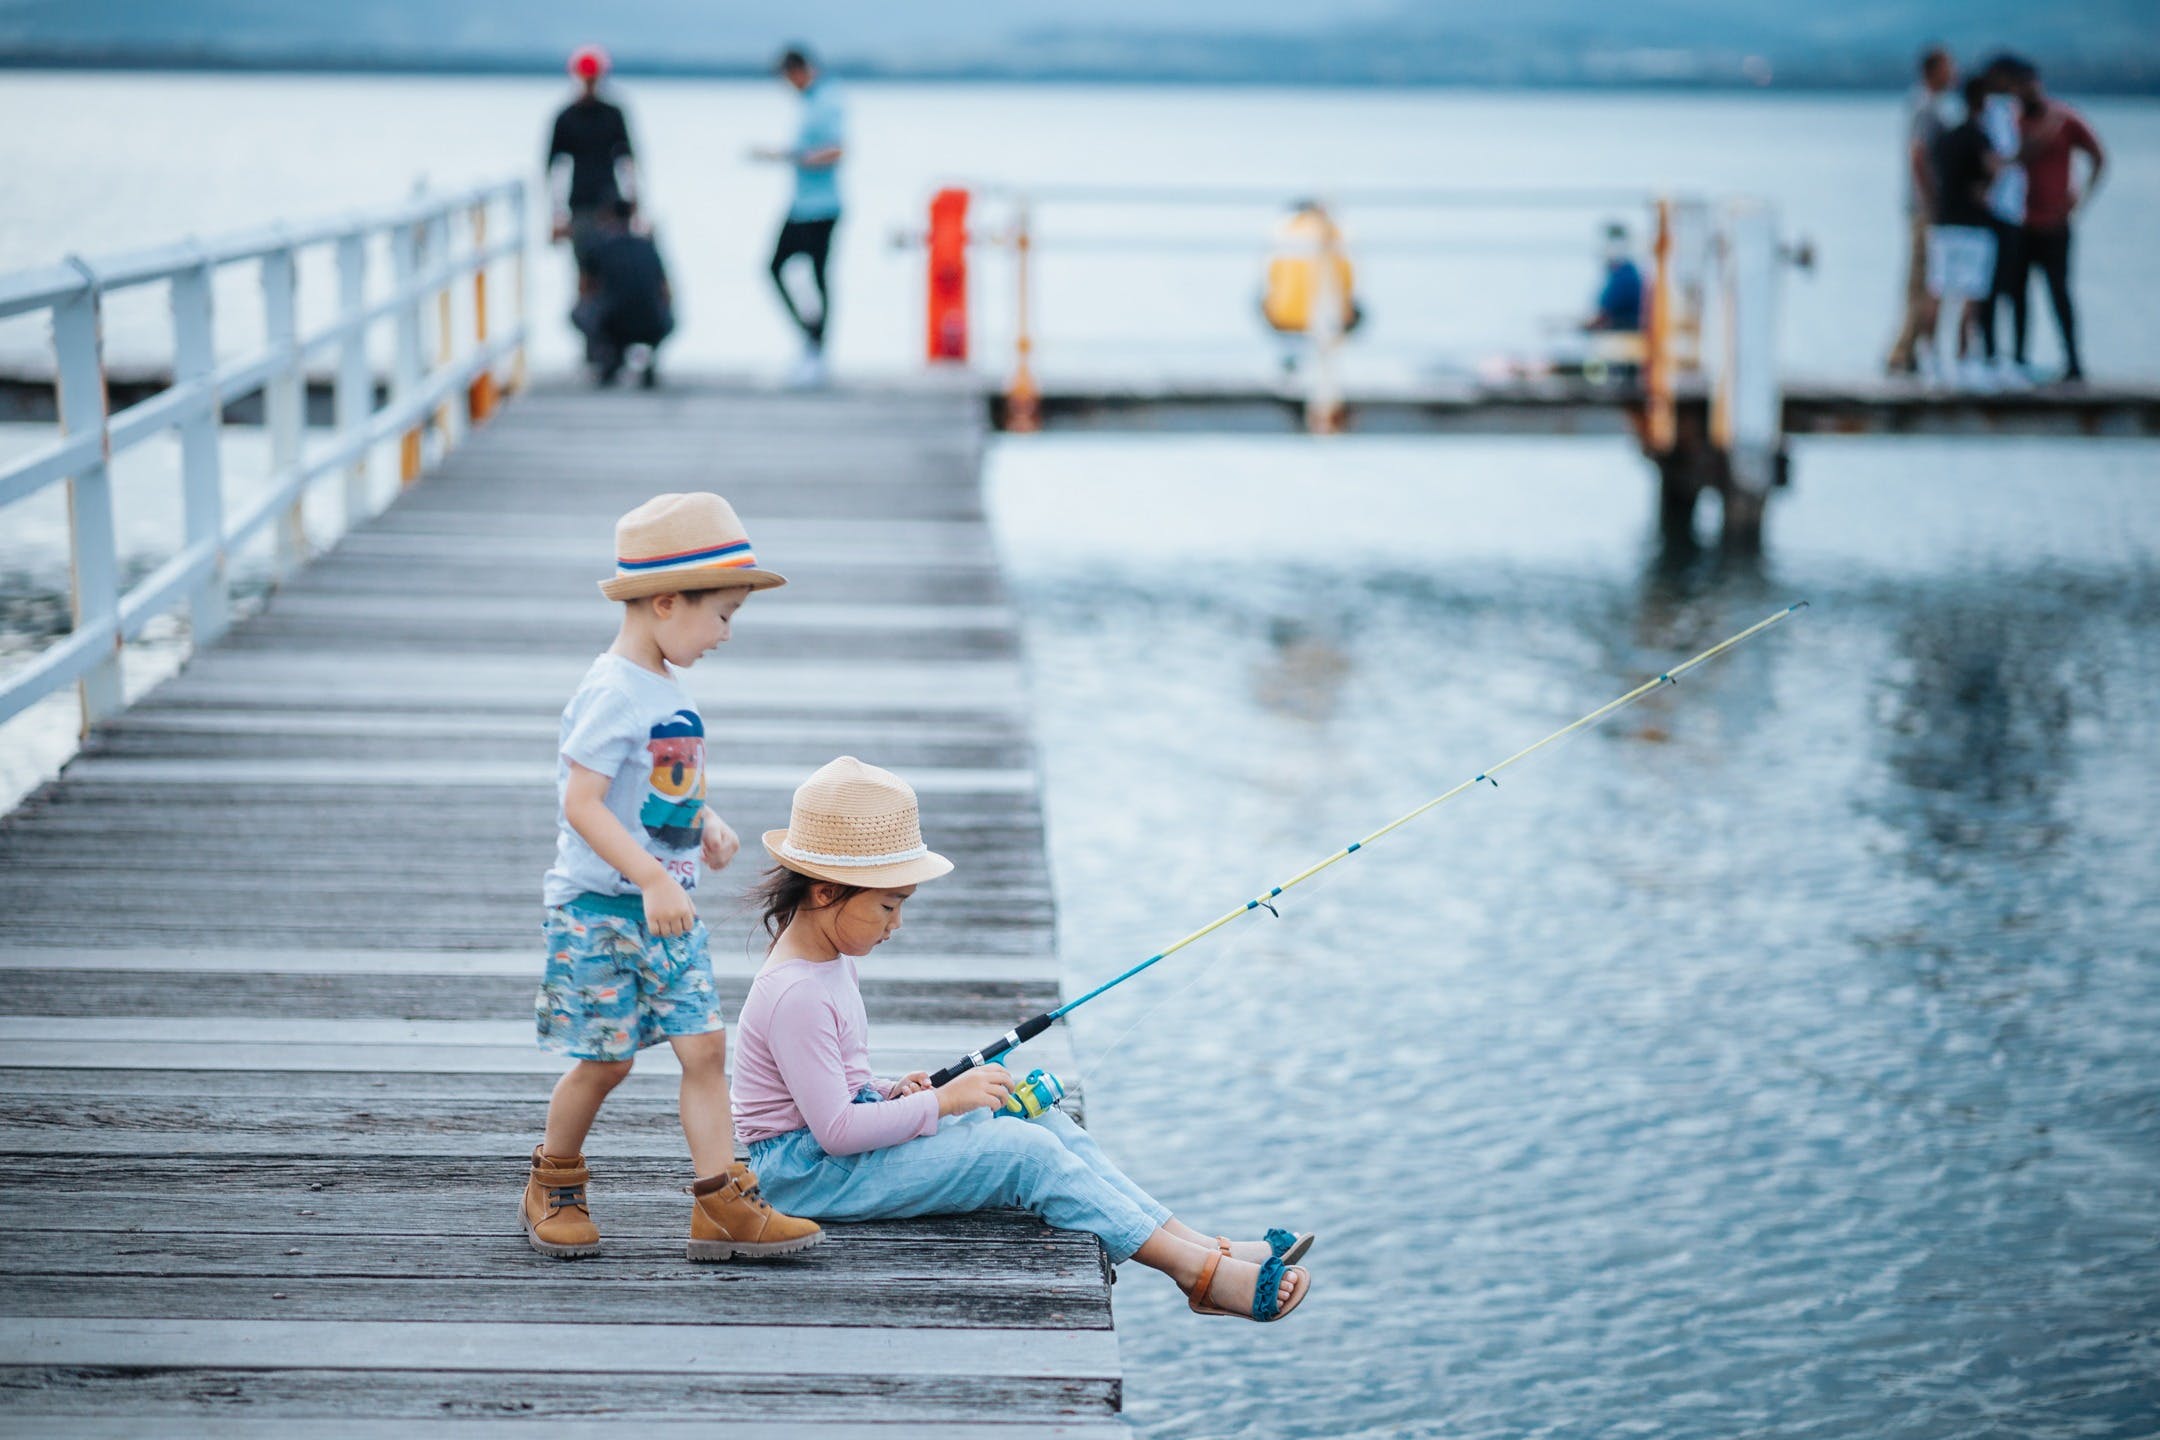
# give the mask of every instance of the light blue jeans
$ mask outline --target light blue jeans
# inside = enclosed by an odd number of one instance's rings
[[[779,1210],[805,1218],[846,1222],[961,1213],[993,1208],[1023,1208],[1057,1227],[1097,1234],[1116,1263],[1128,1259],[1171,1214],[1116,1168],[1084,1130],[1054,1108],[1031,1121],[979,1111],[943,1118],[937,1133],[851,1156],[827,1155],[807,1127],[752,1143],[749,1154],[765,1196]]]

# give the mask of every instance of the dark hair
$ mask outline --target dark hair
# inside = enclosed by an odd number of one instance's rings
[[[1947,49],[1940,45],[1931,45],[1922,52],[1917,65],[1917,73],[1924,79],[1929,71],[1939,65],[1948,63],[1951,58]]]
[[[790,46],[783,51],[775,65],[775,69],[784,72],[790,70],[808,70],[816,68],[814,59],[804,46]]]
[[[828,887],[836,893],[826,905],[838,905],[863,892],[864,888],[818,879],[774,864],[768,868],[749,890],[746,898],[759,912],[759,922],[773,942],[802,910],[828,908],[815,903],[815,887]]]
[[[2038,76],[2038,69],[2031,61],[2017,54],[2005,52],[1994,56],[1986,67],[1988,72],[1998,76],[2007,83],[2016,84],[2031,80]]]
[[[1977,120],[1980,112],[1985,106],[1991,90],[1991,82],[1984,73],[1968,77],[1962,88],[1963,98],[1972,118]]]

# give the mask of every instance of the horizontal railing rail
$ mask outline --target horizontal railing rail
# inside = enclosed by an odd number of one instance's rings
[[[378,446],[397,439],[402,482],[418,478],[430,427],[444,448],[456,440],[460,422],[487,419],[501,393],[523,383],[525,343],[526,184],[513,180],[449,194],[424,194],[380,210],[0,274],[0,319],[45,311],[50,319],[60,436],[0,467],[0,508],[63,483],[68,488],[72,629],[0,681],[0,723],[71,683],[78,687],[84,731],[123,705],[122,646],[161,615],[185,607],[195,646],[213,641],[230,623],[229,555],[281,519],[273,571],[281,578],[307,557],[302,507],[312,484],[342,472],[347,527],[372,513],[367,467]],[[170,432],[178,432],[185,535],[173,554],[123,592],[111,477],[114,456]],[[173,383],[156,394],[116,411],[109,408],[103,357],[103,301],[116,292],[158,283],[170,286]],[[262,392],[272,471],[263,493],[228,515],[218,426],[225,405]],[[260,267],[264,344],[225,360],[215,355],[214,281],[221,268],[245,263]],[[304,335],[297,324],[298,268],[303,251],[335,247],[336,316]],[[326,441],[307,443],[304,406],[309,361],[334,360],[334,426]],[[491,269],[511,265],[512,323],[490,333],[488,300]],[[368,341],[385,322],[394,327],[386,400],[379,406]],[[386,292],[368,295],[369,246],[386,240],[392,274]],[[452,293],[471,279],[470,333],[460,339]]]

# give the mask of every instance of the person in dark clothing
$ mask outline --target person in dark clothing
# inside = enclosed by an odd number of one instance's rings
[[[1969,384],[1982,384],[1974,342],[1985,338],[1986,308],[1995,289],[1996,241],[1986,194],[2003,162],[1984,129],[1982,118],[1988,92],[1986,78],[1975,75],[1964,86],[1966,112],[1960,124],[1938,138],[1933,158],[1938,190],[1935,220],[1929,231],[1928,282],[1931,295],[1958,316],[1957,354]]]
[[[574,53],[568,65],[581,93],[554,118],[546,161],[554,202],[553,239],[569,241],[579,269],[582,289],[589,278],[589,250],[599,236],[605,216],[619,203],[636,204],[634,157],[624,111],[597,93],[609,67],[608,56],[597,47],[587,46]]]
[[[587,354],[599,385],[614,384],[634,350],[644,352],[638,380],[645,389],[657,384],[657,347],[672,333],[675,324],[671,288],[657,247],[650,236],[632,229],[629,203],[619,200],[598,218],[589,254],[593,283],[580,297],[571,318],[587,339]]]
[[[2011,60],[2007,83],[2022,105],[2021,126],[2029,185],[2024,227],[2025,259],[2043,275],[2061,335],[2066,363],[2063,380],[2074,383],[2083,379],[2075,312],[2069,285],[2071,222],[2098,186],[2105,164],[2105,152],[2082,114],[2045,94],[2037,68],[2027,61]],[[2014,354],[2020,366],[2025,363],[2027,346],[2025,315],[2014,314]],[[2082,188],[2075,182],[2073,158],[2080,151],[2086,155],[2090,166]]]

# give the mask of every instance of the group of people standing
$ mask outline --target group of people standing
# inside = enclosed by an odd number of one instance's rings
[[[2070,276],[2072,226],[2100,179],[2106,156],[2092,128],[2077,111],[2046,94],[2037,66],[2017,55],[1998,54],[1960,84],[1957,65],[1946,49],[1932,48],[1923,55],[1907,107],[1905,185],[1911,244],[1903,322],[1887,361],[1888,372],[1973,389],[2026,388],[2041,380],[2028,363],[2030,281],[2037,268],[2044,282],[2062,339],[2065,384],[2084,380]],[[2006,310],[2010,325],[2007,352],[1999,343],[1997,319]],[[1937,336],[1946,315],[1954,336],[1947,354]],[[2079,152],[2089,159],[2082,184],[2074,172]]]
[[[568,67],[579,93],[554,119],[546,159],[553,210],[552,239],[570,244],[578,270],[578,295],[570,318],[586,338],[586,359],[600,385],[613,384],[634,359],[643,386],[657,383],[656,350],[675,328],[674,301],[663,263],[640,208],[635,154],[623,109],[600,93],[611,65],[604,50],[588,45],[571,55]],[[793,166],[795,191],[768,267],[782,303],[804,338],[804,351],[788,378],[801,387],[825,382],[824,346],[830,313],[828,253],[842,211],[837,173],[845,150],[841,103],[807,50],[796,47],[783,52],[775,68],[801,99],[801,127],[792,147],[753,149],[751,158]],[[790,290],[790,261],[805,261],[816,305],[811,309]]]

